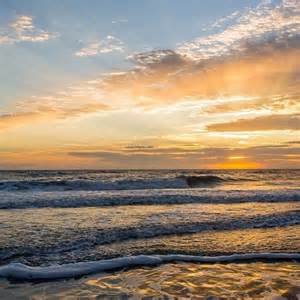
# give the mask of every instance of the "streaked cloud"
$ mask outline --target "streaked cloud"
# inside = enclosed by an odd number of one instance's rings
[[[291,145],[300,145],[300,140],[298,141],[292,141],[286,142],[286,144]]]
[[[292,113],[299,110],[300,112],[300,103],[298,94],[291,94],[289,95],[284,95],[268,97],[245,97],[241,98],[241,97],[234,101],[226,98],[222,101],[214,101],[217,102],[207,107],[202,109],[200,113],[218,113],[251,112],[257,111],[256,112],[264,111],[270,113]]]
[[[113,52],[124,52],[125,49],[124,44],[121,40],[111,35],[107,35],[103,40],[93,42],[82,48],[78,51],[75,54],[75,56],[81,57],[94,56],[102,54],[105,54]]]
[[[33,22],[33,17],[25,15],[23,15],[16,18],[16,20],[11,23],[5,28],[0,29],[0,44],[12,44],[20,42],[43,42],[55,38],[60,34],[47,31],[36,27]]]
[[[152,168],[159,167],[171,164],[175,168],[184,166],[188,168],[202,167],[205,168],[228,168],[245,166],[249,168],[268,167],[276,166],[281,167],[288,167],[292,168],[296,164],[300,162],[300,147],[290,147],[286,145],[278,144],[276,145],[269,145],[257,147],[234,148],[210,147],[188,149],[184,149],[180,147],[156,147],[131,149],[130,151],[117,149],[89,150],[85,150],[69,152],[68,155],[88,161],[92,161],[97,164],[103,162],[111,166],[132,167],[138,167],[144,163],[148,166],[152,166]]]
[[[0,114],[0,130],[3,130],[38,122],[61,120],[65,119],[78,117],[101,111],[107,110],[109,106],[103,102],[103,99],[101,94],[90,86],[89,82],[85,82],[74,86],[71,86],[62,91],[48,95],[42,95],[32,96],[28,98],[18,100],[15,104],[15,108],[14,112],[2,114]]]
[[[277,130],[300,130],[300,113],[295,115],[272,115],[259,117],[251,119],[242,119],[231,122],[225,123],[219,123],[210,125],[206,128],[211,131],[254,131]]]
[[[62,108],[57,107],[43,104],[37,105],[36,110],[32,111],[18,111],[14,113],[4,114],[0,114],[0,131],[16,127],[18,127],[39,122],[47,122],[55,120],[60,120],[77,117],[83,115],[100,111],[103,111],[108,108],[103,104],[99,103],[87,103],[72,107]]]
[[[114,21],[113,19],[111,23],[113,24],[117,24],[128,23],[128,19],[115,19]]]

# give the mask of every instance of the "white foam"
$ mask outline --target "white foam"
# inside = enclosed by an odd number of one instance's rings
[[[46,280],[44,281],[66,278],[71,278],[103,272],[111,271],[115,269],[142,266],[153,266],[165,263],[176,262],[210,263],[222,263],[235,262],[249,260],[257,260],[261,259],[268,260],[300,260],[300,254],[294,253],[251,253],[249,254],[236,254],[225,256],[218,256],[212,257],[208,256],[176,255],[142,255],[117,258],[106,260],[83,262],[61,265],[55,265],[47,267],[33,267],[18,263],[13,263],[0,267],[0,277],[17,280]]]

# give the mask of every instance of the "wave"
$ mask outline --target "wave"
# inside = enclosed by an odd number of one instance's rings
[[[92,179],[52,179],[54,180],[41,179],[23,180],[25,179],[15,180],[4,180],[0,181],[0,191],[68,191],[72,190],[77,191],[96,191],[119,190],[159,189],[178,189],[211,187],[218,184],[234,182],[248,181],[252,179],[248,179],[216,176],[217,175],[196,175],[190,176],[180,175],[182,176],[168,177],[149,178],[121,179],[102,180]]]
[[[236,191],[225,191],[217,190],[213,191],[205,190],[186,190],[170,189],[166,190],[155,189],[151,190],[103,191],[104,192],[92,191],[78,191],[75,193],[71,191],[57,192],[6,193],[2,191],[0,201],[0,209],[38,208],[51,207],[55,208],[78,207],[95,207],[125,205],[147,205],[170,204],[205,203],[221,204],[232,203],[261,202],[287,202],[300,201],[300,190],[284,190],[276,191],[264,190]]]
[[[142,255],[116,258],[105,260],[85,262],[81,262],[69,264],[44,267],[33,267],[25,265],[21,263],[13,263],[0,267],[0,277],[12,280],[31,281],[40,280],[45,281],[70,278],[74,278],[82,276],[89,275],[101,272],[107,272],[123,268],[130,268],[140,266],[154,266],[166,263],[179,262],[206,263],[229,263],[245,261],[260,260],[272,261],[277,260],[300,260],[300,254],[294,253],[252,253],[250,254],[236,254],[225,256],[216,256],[212,257],[206,256],[198,256],[174,254],[166,255]]]
[[[218,176],[212,175],[203,175],[201,176],[189,176],[185,177],[187,185],[190,187],[199,187],[204,186],[215,185],[221,183],[225,181],[226,180]]]
[[[4,181],[0,182],[0,190],[5,191],[67,191],[71,190],[78,191],[95,191],[118,190],[155,189],[180,188],[187,188],[189,187],[185,179],[177,177],[179,178],[173,178],[144,179],[131,179],[110,181],[82,180],[78,179],[74,180],[30,180],[8,181]]]
[[[76,228],[77,237],[71,239],[58,241],[54,244],[47,246],[47,242],[42,245],[25,245],[21,247],[5,247],[0,250],[0,261],[7,261],[18,258],[41,257],[54,256],[73,251],[91,249],[97,246],[136,240],[141,240],[161,237],[166,236],[183,235],[211,231],[220,231],[249,229],[268,228],[275,228],[300,225],[300,217],[299,210],[292,210],[292,211],[273,214],[256,215],[241,218],[229,217],[222,220],[221,218],[213,220],[195,221],[170,223],[150,224],[146,224],[138,226],[125,226],[114,228],[107,228],[104,230],[97,228],[90,228],[88,231],[84,230],[81,232]]]

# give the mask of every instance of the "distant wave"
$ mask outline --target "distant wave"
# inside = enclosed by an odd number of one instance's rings
[[[300,254],[292,253],[254,253],[250,254],[237,254],[225,256],[217,256],[213,257],[205,256],[198,256],[174,254],[170,255],[143,255],[124,257],[105,260],[85,262],[81,262],[70,264],[60,265],[56,265],[45,267],[33,267],[18,263],[13,263],[0,267],[0,277],[12,280],[31,281],[35,281],[39,280],[46,281],[67,278],[73,278],[102,272],[106,272],[118,269],[142,266],[154,266],[166,263],[179,262],[206,263],[228,263],[244,261],[267,260],[300,260]]]
[[[62,191],[67,191],[71,190],[78,191],[94,191],[117,190],[155,189],[178,188],[187,188],[189,187],[184,178],[159,178],[157,179],[128,179],[111,181],[81,180],[76,179],[74,180],[31,180],[9,181],[4,181],[0,182],[0,191]]]
[[[56,208],[73,207],[94,207],[124,205],[146,205],[169,204],[204,203],[234,203],[257,202],[283,202],[300,201],[300,190],[279,190],[272,191],[268,190],[232,191],[223,191],[217,190],[213,191],[205,190],[188,190],[170,189],[166,190],[156,189],[150,190],[133,190],[111,191],[77,191],[75,194],[74,191],[54,192],[41,192],[21,193],[2,192],[0,199],[0,209],[35,208],[52,207]]]
[[[67,179],[47,180],[43,179],[21,180],[5,180],[0,181],[0,191],[20,191],[24,192],[37,191],[67,191],[71,190],[78,191],[95,191],[118,190],[158,189],[175,189],[212,187],[214,185],[229,182],[234,182],[246,180],[250,180],[250,179],[223,177],[212,175],[195,175],[191,176],[178,176],[166,178],[162,177],[154,178],[126,179],[113,179],[110,181],[97,180],[93,179]]]

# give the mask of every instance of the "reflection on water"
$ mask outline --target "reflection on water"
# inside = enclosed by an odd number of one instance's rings
[[[0,219],[5,226],[0,227],[0,257],[1,263],[20,262],[32,265],[59,264],[82,261],[103,259],[108,257],[151,253],[191,253],[195,254],[247,252],[298,251],[299,247],[299,240],[296,226],[300,221],[299,211],[300,205],[297,201],[289,203],[270,203],[212,204],[204,204],[128,206],[93,208],[71,208],[11,210],[0,210]],[[256,236],[256,232],[244,232],[236,234],[232,230],[243,230],[262,227],[267,234]],[[267,227],[275,227],[278,237],[275,241]],[[247,237],[239,247],[240,235]],[[205,231],[205,239],[201,238]],[[277,228],[284,226],[282,230]],[[180,234],[180,238],[175,236]]]
[[[53,299],[143,299],[176,299],[290,299],[300,299],[300,274],[299,263],[269,263],[255,262],[257,263],[229,264],[199,264],[185,263],[164,265],[154,268],[139,268],[111,274],[98,275],[83,279],[39,284],[22,284],[10,285],[2,282],[3,296],[8,298]]]

